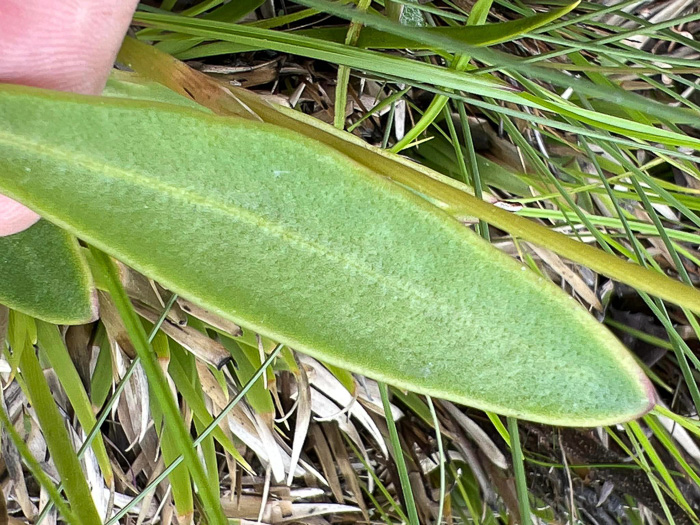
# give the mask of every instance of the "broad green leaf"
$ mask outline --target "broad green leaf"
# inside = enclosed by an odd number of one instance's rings
[[[48,222],[43,220],[22,232],[6,237],[0,237],[0,303],[38,318],[57,324],[80,324],[88,321],[96,315],[92,298],[92,284],[88,268],[80,252],[75,238]],[[0,179],[5,175],[0,168]]]
[[[697,290],[663,274],[626,261],[532,221],[504,210],[472,195],[469,188],[461,183],[400,156],[372,146],[350,133],[346,133],[300,112],[269,104],[253,93],[243,89],[231,88],[231,94],[223,92],[219,83],[149,46],[127,38],[120,52],[121,59],[136,70],[182,94],[189,94],[195,100],[220,115],[231,115],[258,120],[288,129],[320,142],[421,196],[460,221],[468,221],[476,217],[520,239],[545,247],[570,260],[583,265],[610,278],[679,305],[700,313],[700,294]]]
[[[329,363],[404,388],[488,410],[542,422],[582,426],[605,424],[634,418],[650,409],[655,398],[647,379],[621,344],[561,290],[526,270],[431,204],[322,144],[298,134],[266,124],[209,115],[177,106],[129,100],[89,97],[14,86],[0,87],[0,190],[185,297],[248,328]]]

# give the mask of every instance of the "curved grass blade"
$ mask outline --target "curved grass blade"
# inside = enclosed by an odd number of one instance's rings
[[[452,38],[427,32],[425,28],[410,28],[404,27],[384,17],[369,13],[365,13],[325,0],[298,0],[297,3],[346,19],[360,22],[367,26],[401,36],[409,35],[417,41],[451,52],[467,54],[483,62],[492,64],[502,70],[516,71],[537,79],[550,82],[555,85],[572,88],[581,94],[607,101],[625,108],[639,110],[662,119],[671,119],[679,123],[686,123],[697,126],[697,117],[695,112],[662,104],[624,90],[607,86],[600,86],[588,81],[574,78],[565,74],[540,67],[533,67],[525,61],[513,58],[509,55],[482,47],[468,45]]]
[[[609,423],[635,418],[653,407],[654,395],[640,368],[615,338],[558,288],[530,273],[428,202],[318,142],[280,128],[238,119],[217,117],[180,107],[136,101],[88,97],[6,85],[0,91],[0,162],[6,175],[0,182],[2,191],[193,301],[248,328],[329,363],[405,388],[504,414],[543,422],[583,426]],[[25,166],[32,167],[32,177],[26,177]],[[71,122],[70,126],[56,127],[55,122]]]
[[[96,424],[96,420],[91,403],[78,373],[65,345],[64,341],[57,327],[40,321],[37,324],[37,342],[40,348],[44,351],[62,386],[84,431],[88,432]],[[107,486],[111,486],[114,478],[109,457],[106,450],[101,434],[97,434],[92,446]]]
[[[9,436],[29,470],[36,480],[46,491],[51,501],[58,509],[62,517],[68,525],[80,525],[78,519],[72,511],[50,478],[44,471],[41,465],[32,454],[28,446],[19,434],[10,420],[5,408],[3,399],[0,405],[0,422]]]
[[[379,383],[378,385],[384,410],[396,467],[399,474],[401,487],[409,520],[409,525],[418,525],[420,522],[418,517],[416,505],[404,456],[404,448],[401,443],[393,416],[391,410],[388,387],[383,383]]]
[[[209,486],[207,477],[183,420],[176,402],[172,395],[166,378],[156,358],[144,328],[137,315],[119,279],[118,271],[113,262],[107,255],[92,247],[91,252],[97,264],[106,275],[109,292],[128,332],[149,381],[149,386],[155,394],[160,405],[165,423],[173,434],[173,440],[185,459],[185,465],[196,485],[202,500],[204,516],[211,525],[225,525],[227,522],[218,496],[219,488]]]
[[[249,381],[206,428],[193,443],[195,447],[199,446],[227,416],[231,410],[235,407],[246,394],[251,385],[255,383],[266,371],[280,353],[284,346],[279,344],[274,349],[263,364]],[[186,459],[182,456],[179,456],[158,476],[150,483],[127,505],[104,525],[115,525],[128,511],[131,506],[135,506],[144,498],[156,487],[176,468]]]
[[[33,348],[29,348],[24,351],[20,362],[21,372],[27,395],[36,413],[52,459],[61,478],[68,501],[72,511],[77,519],[76,524],[91,525],[102,522],[94,503],[86,478],[76,454],[65,426],[65,419],[59,412],[45,378],[43,372]]]
[[[522,37],[524,34],[544,26],[568,13],[579,5],[578,1],[569,5],[543,13],[532,16],[505,22],[481,25],[473,25],[461,27],[429,27],[422,29],[425,34],[448,38],[472,46],[489,46],[510,41]],[[386,49],[431,49],[433,45],[370,27],[363,30],[358,39],[356,45],[363,48]],[[342,27],[318,28],[298,31],[294,33],[337,43],[345,43],[346,29]]]
[[[79,324],[87,322],[95,317],[95,308],[92,296],[92,280],[86,263],[80,252],[75,238],[47,221],[42,220],[28,229],[16,234],[0,238],[0,303],[40,319],[56,324]]]

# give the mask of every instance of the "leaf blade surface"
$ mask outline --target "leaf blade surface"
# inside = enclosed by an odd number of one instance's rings
[[[47,221],[42,220],[20,233],[0,238],[0,303],[27,314],[57,324],[78,324],[87,322],[94,318],[95,312],[92,290],[92,282],[86,262],[80,252],[75,238]],[[4,175],[0,172],[0,179]]]
[[[611,334],[557,288],[524,269],[432,205],[325,146],[296,133],[265,124],[219,117],[173,106],[135,101],[84,97],[8,86],[0,89],[0,160],[5,175],[0,180],[0,190],[41,212],[47,218],[212,311],[315,357],[400,387],[513,416],[550,423],[586,426],[631,419],[652,408],[653,394],[633,359]]]

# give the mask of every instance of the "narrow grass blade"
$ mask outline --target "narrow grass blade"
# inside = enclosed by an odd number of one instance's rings
[[[520,521],[521,525],[530,525],[532,522],[528,486],[524,466],[523,454],[520,442],[519,432],[517,419],[509,416],[507,419],[510,438],[510,445],[513,462],[513,466],[515,478],[516,490],[520,512]]]
[[[524,34],[544,26],[568,13],[577,6],[579,2],[575,2],[570,5],[532,16],[506,22],[481,25],[472,25],[461,27],[429,27],[422,30],[427,34],[450,38],[471,46],[489,46],[521,38]],[[409,37],[389,33],[378,29],[369,28],[363,31],[357,41],[357,46],[367,48],[396,49],[430,49],[433,45],[414,40]],[[345,32],[344,28],[320,28],[316,29],[304,30],[297,32],[302,35],[340,43],[344,42]]]
[[[419,520],[416,506],[406,464],[403,455],[404,451],[399,438],[398,433],[391,409],[387,384],[379,383],[379,388],[386,419],[394,461],[400,478],[400,481],[410,525],[419,525]]]
[[[65,426],[65,419],[59,412],[47,383],[36,355],[31,347],[23,352],[20,364],[22,377],[27,390],[27,395],[36,413],[50,453],[57,470],[63,482],[65,492],[72,510],[81,525],[92,525],[103,522],[97,511],[84,473],[74,450],[67,430]]]
[[[248,390],[262,375],[277,357],[284,346],[282,345],[277,345],[257,372],[250,380],[213,421],[207,427],[194,442],[195,447],[208,437],[213,430],[225,419],[232,408],[235,407],[246,394]],[[128,511],[130,507],[137,504],[152,490],[156,487],[178,466],[185,460],[184,456],[179,456],[155,479],[137,496],[133,499],[129,506],[124,507],[122,510],[109,520],[105,525],[115,525]]]
[[[430,396],[426,396],[426,401],[430,410],[436,434],[436,440],[438,448],[439,464],[439,499],[436,523],[439,525],[442,521],[445,506],[446,486],[446,470],[445,472],[446,457],[443,445],[439,419],[435,410],[433,402]]]
[[[47,492],[53,504],[58,508],[59,512],[68,525],[81,525],[83,524],[73,512],[61,495],[51,480],[45,472],[11,422],[6,412],[3,400],[0,404],[0,422],[9,436],[29,470],[36,480]]]
[[[223,513],[218,494],[220,488],[208,486],[208,479],[200,462],[190,436],[181,418],[180,412],[172,396],[167,382],[151,348],[142,324],[134,310],[119,280],[118,272],[109,257],[98,250],[90,248],[95,260],[102,269],[108,280],[109,291],[127,329],[149,380],[150,385],[163,411],[165,423],[173,432],[174,438],[180,451],[186,460],[187,467],[197,487],[204,506],[204,513],[211,525],[226,525],[227,521]]]
[[[37,324],[37,337],[38,345],[45,353],[62,386],[65,391],[79,421],[85,432],[89,431],[96,423],[96,419],[92,409],[92,405],[84,388],[80,378],[57,327],[44,322],[40,321]],[[93,449],[107,486],[111,486],[113,482],[113,474],[110,461],[102,438],[99,434],[93,442]]]

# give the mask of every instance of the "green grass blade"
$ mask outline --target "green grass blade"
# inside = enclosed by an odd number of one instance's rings
[[[151,387],[163,411],[165,423],[173,432],[173,436],[181,453],[185,459],[187,467],[197,487],[204,506],[204,513],[211,525],[226,525],[227,521],[224,515],[218,495],[218,487],[209,487],[206,474],[193,445],[192,440],[181,418],[180,412],[172,396],[167,382],[152,350],[142,324],[134,310],[119,280],[118,273],[113,263],[108,256],[96,249],[90,248],[95,260],[102,269],[108,280],[109,291],[131,338]]]
[[[284,345],[277,345],[256,373],[233,399],[229,403],[222,411],[207,427],[194,442],[195,447],[210,435],[227,416],[231,409],[236,406],[247,393],[249,388],[257,381],[278,356]],[[116,525],[121,518],[126,515],[130,508],[136,505],[152,490],[156,487],[176,468],[185,460],[184,456],[179,456],[139,494],[126,506],[118,513],[108,521],[105,525]]]
[[[31,473],[37,481],[47,492],[51,501],[58,509],[60,514],[68,525],[79,525],[83,524],[73,512],[61,495],[59,491],[45,472],[11,422],[5,409],[4,398],[0,404],[0,422],[9,436]]]
[[[446,459],[442,439],[442,434],[440,428],[440,423],[432,400],[429,395],[425,397],[433,420],[433,424],[436,432],[436,440],[438,448],[439,464],[439,499],[436,523],[439,525],[442,521],[445,504],[446,486],[446,473],[445,469]]]
[[[192,487],[192,480],[186,464],[184,463],[173,469],[167,477],[172,490],[172,496],[176,511],[178,523],[191,523],[194,515],[194,499]],[[151,410],[155,427],[160,440],[160,447],[165,465],[170,465],[179,455],[180,447],[170,425],[164,424],[165,420],[164,415],[161,410],[159,402],[151,402]]]
[[[347,100],[347,93],[350,76],[350,68],[346,66],[340,65],[338,70],[335,94],[336,93],[334,113],[334,125],[340,129],[344,129],[345,125],[345,115]],[[351,23],[344,40],[345,45],[356,45],[358,39],[362,28],[361,24]],[[358,9],[365,10],[370,6],[372,0],[359,0],[358,5]]]
[[[398,433],[391,409],[387,384],[379,383],[379,388],[390,438],[390,443],[395,464],[400,477],[400,481],[410,525],[419,525],[419,520],[416,506],[405,460],[403,456],[404,452],[399,438]]]
[[[528,486],[524,466],[523,452],[521,447],[517,419],[509,416],[507,419],[510,438],[510,445],[513,461],[513,466],[520,513],[520,521],[521,525],[530,525],[532,522]]]
[[[653,116],[663,119],[674,119],[678,123],[697,124],[697,116],[690,111],[661,104],[619,88],[597,85],[589,81],[575,78],[561,73],[530,65],[503,53],[464,44],[454,39],[429,33],[426,29],[414,28],[405,28],[383,17],[358,11],[323,0],[298,0],[298,3],[350,20],[356,20],[368,26],[373,27],[401,36],[408,35],[414,39],[447,51],[464,53],[487,63],[498,65],[500,69],[516,71],[566,88],[570,87],[585,95],[605,100],[627,108],[642,110]]]
[[[32,348],[28,348],[22,354],[20,364],[22,377],[27,390],[27,395],[36,413],[50,453],[59,474],[63,482],[66,495],[72,510],[81,525],[93,525],[102,522],[95,505],[81,465],[73,448],[72,443],[65,425],[65,419],[59,412],[47,383],[36,355]]]
[[[96,423],[96,419],[92,409],[92,405],[84,388],[83,384],[57,327],[38,320],[37,325],[37,339],[39,347],[43,350],[56,374],[74,410],[80,424],[87,433]],[[113,482],[113,474],[110,461],[102,438],[99,434],[94,441],[92,447],[105,480],[107,486],[111,486]]]
[[[185,400],[197,419],[207,425],[211,424],[214,418],[209,412],[202,397],[201,386],[199,382],[188,377],[182,364],[187,359],[187,355],[177,346],[173,345],[173,357],[169,367],[169,371],[177,389]],[[246,470],[252,471],[252,469],[242,456],[235,446],[226,436],[221,428],[215,427],[212,431],[212,435],[229,454]]]
[[[678,487],[668,469],[651,443],[641,427],[635,420],[627,424],[638,441],[641,447],[649,458],[654,466],[669,489],[675,500],[691,518],[697,519],[697,517]]]
[[[140,362],[138,355],[131,363],[118,385],[97,419],[96,424],[91,428],[86,437],[77,454],[79,459],[82,458],[85,453],[99,433],[101,429],[121,395],[127,384]],[[162,313],[149,334],[148,341],[151,342],[158,332],[168,313],[177,299],[177,294],[173,294],[166,304]],[[52,505],[50,502],[44,508],[38,517],[35,525],[40,525],[46,517],[51,509]],[[93,271],[99,269],[94,267]],[[63,486],[59,486],[59,491],[62,487]]]

